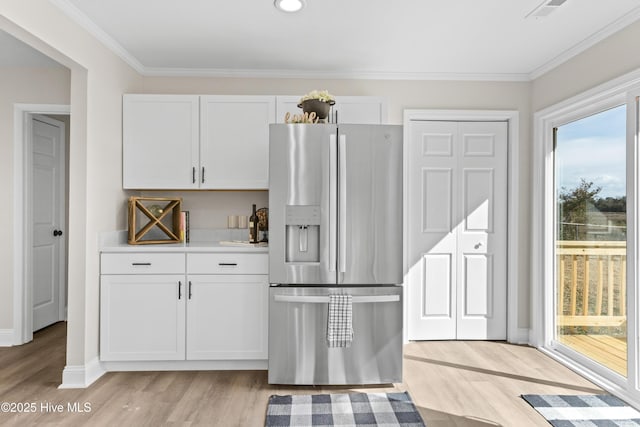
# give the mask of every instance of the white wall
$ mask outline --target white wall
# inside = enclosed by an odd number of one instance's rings
[[[182,197],[182,209],[190,212],[190,227],[201,229],[218,229],[227,227],[227,216],[232,215],[251,215],[252,204],[257,204],[257,209],[268,206],[268,191],[190,191],[186,192],[174,191],[147,191],[139,193],[141,196],[158,197]]]
[[[140,83],[140,76],[94,38],[63,14],[60,10],[47,0],[15,1],[0,2],[0,28],[68,67],[71,71],[71,116],[69,230],[68,234],[69,256],[69,295],[67,353],[67,367],[83,366],[98,356],[98,293],[99,287],[98,236],[99,232],[125,228],[124,216],[116,213],[124,212],[126,196],[121,187],[121,93],[135,91]],[[79,384],[85,380],[83,371],[74,378]]]
[[[0,210],[0,224],[12,224],[14,220],[12,203],[14,196],[14,170],[13,166],[14,146],[14,104],[57,104],[68,105],[70,101],[70,70],[64,67],[54,68],[32,68],[0,67],[0,125],[0,198],[3,202],[3,206]],[[14,261],[13,246],[14,242],[13,227],[4,226],[0,228],[0,329],[13,329],[13,265]]]
[[[640,21],[639,21],[604,40],[540,77],[532,82],[532,111],[535,112],[566,99],[620,76],[640,68],[640,57],[637,53],[638,40],[640,40]]]

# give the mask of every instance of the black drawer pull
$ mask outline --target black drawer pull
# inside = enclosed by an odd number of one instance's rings
[[[132,266],[151,266],[151,263],[150,262],[147,262],[143,263],[132,263]]]
[[[219,263],[219,266],[237,266],[237,263]]]

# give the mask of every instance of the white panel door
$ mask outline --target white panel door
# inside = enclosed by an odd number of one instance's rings
[[[412,122],[408,156],[411,162],[408,173],[409,254],[409,309],[408,323],[410,339],[450,339],[456,335],[456,291],[457,271],[455,267],[456,259],[456,213],[458,209],[457,184],[456,127],[450,122]]]
[[[65,270],[66,262],[63,226],[65,221],[64,140],[64,123],[43,116],[34,116],[32,120],[32,198],[31,202],[33,226],[32,267],[33,289],[33,331],[37,330],[64,319],[64,302]]]
[[[275,96],[202,96],[201,100],[200,189],[268,189],[269,125],[275,122]]]
[[[100,356],[102,361],[168,360],[185,360],[185,325],[186,287],[184,275],[139,275],[101,275],[100,310]]]
[[[187,296],[187,360],[265,360],[268,356],[267,348],[268,338],[268,291],[269,287],[267,275],[189,275],[188,279]]]
[[[507,149],[507,122],[446,122],[412,121],[410,127],[408,184],[409,208],[408,240],[409,246],[409,339],[502,339],[506,338]]]
[[[457,260],[459,275],[458,282],[457,339],[506,339],[507,263],[507,122],[474,122],[458,124],[459,155],[460,199],[460,221],[457,226],[458,241]]]

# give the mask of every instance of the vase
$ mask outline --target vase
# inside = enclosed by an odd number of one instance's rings
[[[316,116],[319,120],[325,120],[329,113],[331,106],[335,104],[335,101],[326,102],[316,99],[308,99],[298,104],[298,107],[302,108],[304,113],[308,113],[315,112]]]

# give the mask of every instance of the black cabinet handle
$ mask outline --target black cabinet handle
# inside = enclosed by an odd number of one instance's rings
[[[149,262],[137,262],[139,263],[134,262],[133,264],[132,262],[132,266],[151,266],[151,263]]]
[[[219,266],[237,266],[237,263],[219,263]]]
[[[181,288],[182,284],[181,281],[178,281],[178,299],[180,300],[182,295],[181,292]]]
[[[204,183],[205,181],[205,167],[202,167],[201,178],[201,183]]]
[[[191,299],[192,297],[192,283],[190,280],[188,283],[188,299]]]
[[[61,236],[63,235],[63,231],[61,230],[54,230],[53,232],[53,236],[56,237]]]
[[[196,182],[196,175],[195,177],[196,172],[196,168],[194,167],[192,167],[192,183],[195,184]]]

